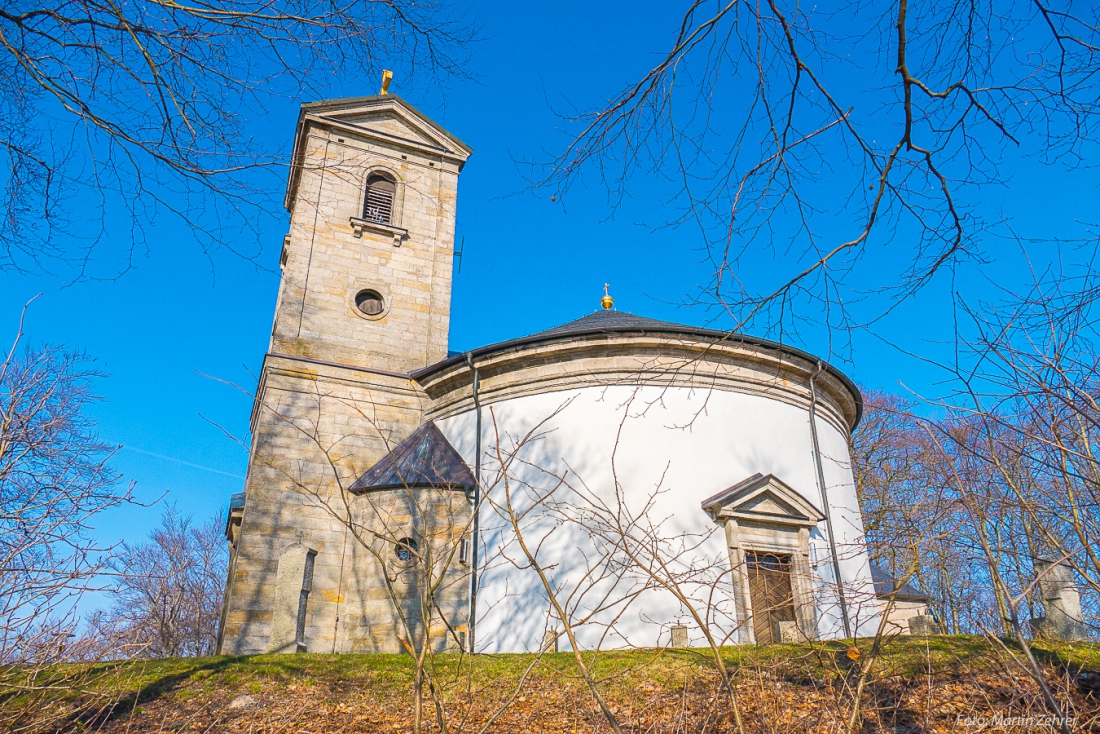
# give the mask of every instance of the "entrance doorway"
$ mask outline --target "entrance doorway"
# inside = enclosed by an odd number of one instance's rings
[[[792,564],[790,555],[749,551],[745,555],[756,644],[774,644],[779,642],[776,629],[776,622],[796,620],[793,599],[791,577]]]

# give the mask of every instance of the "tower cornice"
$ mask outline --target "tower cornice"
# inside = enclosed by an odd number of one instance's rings
[[[402,149],[452,163],[460,170],[474,150],[397,95],[387,94],[302,104],[300,109],[291,156],[291,168],[283,206],[289,211],[292,207],[303,167],[306,147],[304,141],[314,128],[342,134],[364,141],[375,142],[389,148]],[[389,114],[398,118],[407,129],[407,134],[400,135],[386,132],[365,124],[371,117]]]

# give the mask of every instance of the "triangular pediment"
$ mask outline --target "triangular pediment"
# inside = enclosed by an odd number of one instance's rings
[[[714,519],[735,518],[741,521],[752,521],[810,526],[825,519],[824,514],[811,502],[784,482],[773,475],[756,474],[703,501],[702,506]]]
[[[379,136],[417,145],[441,148],[455,154],[453,146],[447,145],[448,141],[440,136],[434,135],[422,126],[416,125],[405,115],[389,110],[369,113],[359,113],[344,115],[324,115],[325,119],[345,125],[372,136]]]
[[[792,508],[788,504],[784,503],[777,497],[771,493],[766,492],[738,506],[738,511],[743,512],[750,512],[774,515],[788,515],[792,514]]]
[[[338,136],[342,134],[368,140],[386,147],[416,151],[432,159],[449,161],[461,169],[472,152],[471,148],[401,98],[390,94],[302,104],[292,154],[293,164],[284,202],[287,209],[291,209],[301,172],[304,142],[311,127],[327,128]]]
[[[398,96],[388,94],[303,105],[303,113],[309,118],[340,126],[349,132],[354,132],[392,142],[399,142],[417,148],[426,148],[465,160],[472,152],[470,148]]]

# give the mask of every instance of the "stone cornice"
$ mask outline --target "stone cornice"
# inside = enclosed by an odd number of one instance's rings
[[[602,333],[528,344],[473,357],[480,377],[480,398],[483,404],[511,398],[591,386],[627,385],[711,389],[763,396],[808,410],[810,403],[809,379],[817,372],[817,363],[786,350],[741,340],[717,341],[682,335],[655,333]],[[455,359],[437,369],[420,370],[413,375],[424,388],[432,402],[427,416],[437,420],[472,409],[471,372],[465,360]],[[852,388],[833,371],[825,370],[815,379],[819,398],[819,415],[847,436],[858,420],[860,405]]]
[[[427,403],[426,396],[421,387],[406,374],[351,365],[308,357],[270,352],[264,356],[250,420],[250,429],[254,432],[260,406],[266,401],[269,389],[287,389],[303,380],[311,384],[322,382],[331,384],[344,383],[357,386],[369,386],[399,394],[405,393]],[[285,381],[278,378],[291,378],[291,382]]]
[[[404,228],[372,221],[358,217],[350,217],[349,220],[353,235],[357,238],[361,238],[364,231],[372,232],[387,237],[392,237],[393,241],[395,247],[399,247],[404,240],[408,238],[408,230]]]
[[[285,209],[291,210],[302,170],[305,151],[304,143],[311,127],[326,128],[363,140],[376,142],[390,148],[406,149],[427,157],[452,162],[460,170],[472,152],[471,148],[400,97],[389,94],[305,104],[301,107],[291,154],[291,168],[284,200]],[[359,112],[366,113],[379,111],[389,112],[404,119],[406,123],[433,142],[410,139],[342,120],[339,116]]]

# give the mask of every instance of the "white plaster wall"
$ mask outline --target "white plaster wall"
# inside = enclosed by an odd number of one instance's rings
[[[704,644],[697,624],[675,596],[635,569],[622,573],[621,557],[600,534],[621,538],[611,521],[622,523],[638,539],[659,545],[673,576],[723,644],[739,642],[724,533],[699,506],[702,500],[756,473],[776,475],[819,508],[823,506],[814,464],[808,412],[764,397],[731,392],[624,386],[586,388],[517,398],[482,406],[483,478],[490,496],[482,512],[483,555],[476,638],[479,651],[535,650],[541,643],[548,623],[549,601],[536,572],[530,566],[502,509],[510,498],[529,550],[534,553],[572,619],[585,621],[576,629],[581,647],[652,646],[668,644],[670,624],[687,624],[693,645]],[[839,546],[840,566],[856,627],[862,634],[874,634],[877,614],[845,436],[821,418],[817,421],[831,514]],[[825,522],[811,533],[811,557],[815,564],[820,637],[836,637],[842,634]],[[475,465],[475,413],[471,411],[438,422],[441,429],[471,467]]]
[[[878,602],[871,576],[863,525],[853,478],[847,438],[818,415],[817,421],[819,445],[828,501],[827,513],[831,516],[841,576],[844,581],[846,606],[850,619],[852,632],[857,636],[872,636],[877,633],[880,619]],[[821,611],[823,636],[832,636],[842,629],[835,593],[829,593]],[[832,560],[826,537],[821,535],[819,527],[819,541],[815,550],[821,560],[818,570],[823,579],[828,579],[835,585]]]

